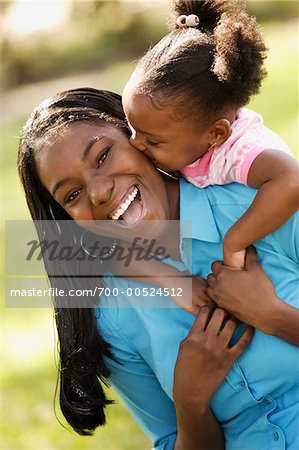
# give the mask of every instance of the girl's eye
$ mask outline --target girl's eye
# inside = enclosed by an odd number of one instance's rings
[[[156,142],[154,142],[152,141],[147,138],[146,139],[146,144],[150,146],[156,146],[160,144]]]
[[[106,149],[99,154],[97,158],[97,168],[99,168],[103,163],[107,157],[110,150],[110,148],[108,148]]]
[[[70,203],[76,199],[80,192],[80,189],[77,189],[73,191],[68,194],[65,199],[64,202],[66,204]]]

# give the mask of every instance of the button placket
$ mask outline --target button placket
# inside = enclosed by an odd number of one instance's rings
[[[237,363],[235,363],[226,378],[226,379],[233,389],[238,392],[242,391],[246,386],[246,382],[239,367]]]
[[[278,432],[277,431],[273,433],[273,439],[276,441],[278,441],[280,437]]]
[[[285,438],[283,433],[281,429],[274,425],[269,424],[272,429],[271,428],[270,437],[270,442],[271,442],[270,446],[271,450],[285,450],[286,446]]]

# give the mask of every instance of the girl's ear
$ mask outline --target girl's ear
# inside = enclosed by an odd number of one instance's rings
[[[232,132],[231,127],[229,120],[225,119],[218,119],[212,126],[210,132],[210,146],[215,146],[213,145],[219,146],[221,145],[228,139]]]

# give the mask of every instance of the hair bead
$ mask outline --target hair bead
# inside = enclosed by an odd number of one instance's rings
[[[186,21],[186,26],[189,27],[197,27],[199,23],[199,18],[198,16],[194,14],[191,14],[187,16]]]
[[[181,15],[176,19],[176,23],[180,28],[185,27],[186,27],[186,22],[187,16],[185,15]]]
[[[180,28],[191,27],[197,27],[199,23],[199,19],[197,15],[193,14],[189,14],[191,15],[181,15],[176,19],[176,23]]]

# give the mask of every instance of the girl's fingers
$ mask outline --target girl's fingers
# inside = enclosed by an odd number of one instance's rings
[[[250,326],[247,325],[245,330],[243,334],[237,342],[237,343],[232,346],[229,350],[230,353],[233,354],[235,359],[237,359],[245,349],[248,345],[252,338],[254,332],[254,328]]]

